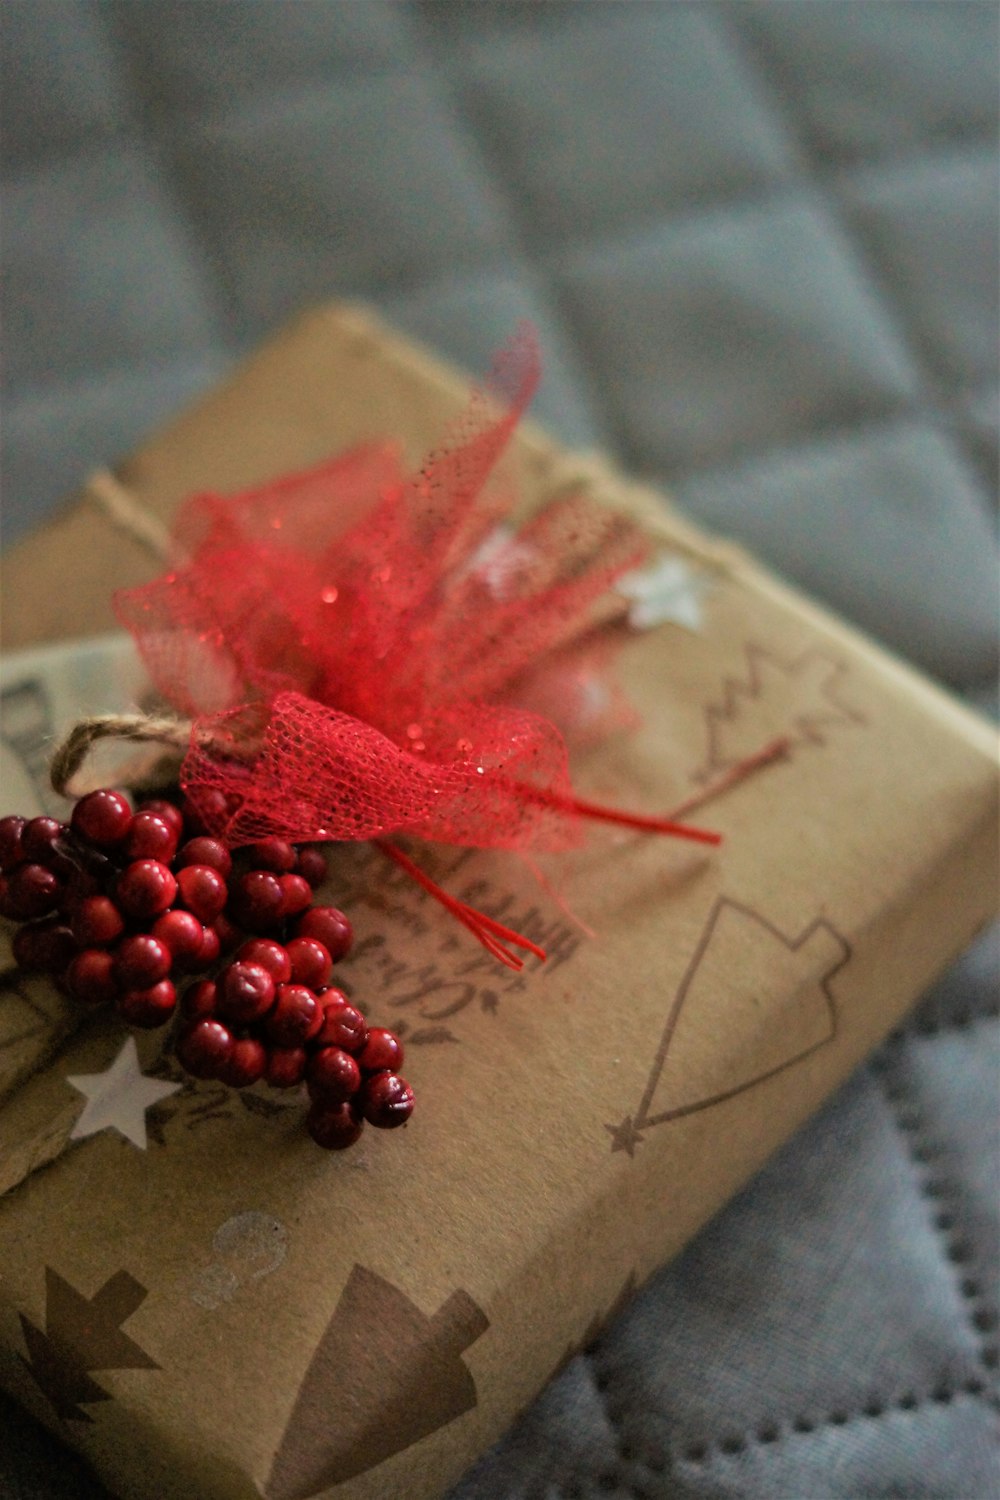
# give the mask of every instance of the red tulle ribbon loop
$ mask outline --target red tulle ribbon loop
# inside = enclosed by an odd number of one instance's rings
[[[135,637],[156,689],[195,725],[180,780],[216,831],[238,846],[273,834],[293,840],[380,840],[399,834],[472,847],[528,851],[569,847],[581,840],[581,819],[595,819],[712,844],[719,836],[669,820],[609,809],[576,797],[570,780],[567,741],[585,743],[630,720],[622,700],[606,682],[608,662],[624,634],[610,628],[625,612],[613,585],[648,557],[648,541],[630,519],[565,492],[516,528],[509,521],[516,491],[498,464],[538,382],[540,365],[532,330],[521,329],[499,356],[492,375],[416,475],[408,478],[392,445],[369,444],[312,469],[227,498],[203,494],[183,506],[175,528],[176,566],[151,584],[116,595],[118,616]],[[541,951],[490,919],[437,891],[433,893],[503,962],[521,963],[510,947]]]

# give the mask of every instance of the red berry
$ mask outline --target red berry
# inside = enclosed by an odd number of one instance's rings
[[[339,1047],[324,1047],[311,1055],[307,1067],[307,1078],[310,1095],[313,1099],[321,1098],[330,1103],[340,1103],[353,1096],[361,1086],[361,1075],[356,1060]]]
[[[126,797],[122,794],[109,789],[101,789],[84,796],[75,805],[71,819],[72,830],[82,840],[99,848],[112,848],[124,841],[129,831],[132,818],[132,809]]]
[[[312,1038],[319,1031],[323,1018],[323,1009],[321,1003],[310,989],[300,984],[280,984],[277,988],[276,1004],[266,1019],[267,1039],[279,1047],[295,1047]]]
[[[292,977],[292,965],[289,953],[284,946],[274,940],[263,938],[252,938],[242,944],[237,953],[238,959],[261,965],[270,973],[276,985],[287,983]]]
[[[283,893],[277,877],[272,873],[261,870],[254,870],[243,875],[238,882],[232,896],[233,913],[239,923],[252,932],[265,932],[272,931],[279,927],[282,919]]]
[[[56,918],[21,926],[14,935],[12,942],[13,958],[22,969],[61,974],[77,952],[77,948],[72,932]]]
[[[314,1040],[317,1046],[335,1046],[352,1053],[358,1052],[364,1047],[367,1037],[367,1026],[361,1013],[351,1005],[342,991],[331,987],[320,996],[324,1009],[323,1023]]]
[[[327,860],[317,848],[311,846],[300,850],[297,857],[295,868],[295,872],[305,878],[313,889],[317,888],[323,883],[327,876],[328,870]]]
[[[56,874],[42,865],[35,863],[25,863],[16,867],[7,878],[7,903],[16,920],[29,920],[47,915],[54,910],[58,903],[63,890],[62,882]]]
[[[187,828],[194,834],[211,834],[224,828],[230,817],[232,809],[226,794],[219,790],[208,789],[199,791],[192,796],[185,798],[182,810]]]
[[[176,1045],[176,1054],[183,1068],[194,1077],[205,1079],[219,1077],[232,1051],[234,1039],[230,1030],[218,1021],[206,1018],[196,1021],[182,1032]]]
[[[387,1071],[395,1073],[403,1063],[404,1051],[401,1041],[391,1030],[376,1027],[369,1029],[366,1042],[358,1057],[358,1061],[363,1071],[370,1072]]]
[[[380,1072],[367,1079],[363,1087],[360,1100],[362,1114],[369,1123],[379,1128],[395,1128],[406,1123],[412,1113],[414,1105],[414,1093],[405,1080],[390,1072]]]
[[[172,904],[177,894],[177,881],[167,866],[160,861],[149,859],[143,859],[127,865],[118,880],[116,891],[118,902],[127,915],[140,920],[152,918],[167,910]]]
[[[104,949],[86,949],[78,954],[69,964],[66,975],[66,983],[71,993],[75,998],[88,1005],[100,1005],[116,999],[120,993],[114,972],[114,961],[111,953]]]
[[[17,815],[8,815],[0,820],[0,871],[9,872],[26,859],[26,855],[22,843],[22,836],[27,820]]]
[[[312,903],[312,888],[302,876],[294,874],[284,874],[278,877],[282,892],[282,917],[287,918],[293,917],[308,910]]]
[[[129,989],[121,995],[117,1003],[118,1012],[128,1024],[144,1029],[154,1029],[166,1023],[172,1016],[176,1008],[176,991],[172,981],[163,979],[149,987]]]
[[[147,858],[156,859],[168,864],[172,861],[177,849],[177,834],[171,824],[157,814],[147,811],[136,813],[131,822],[123,847],[125,855],[132,860]]]
[[[216,1012],[217,986],[212,980],[201,980],[189,986],[181,997],[181,1012],[190,1020],[213,1018]]]
[[[201,835],[188,840],[179,850],[176,862],[179,868],[191,865],[203,865],[214,869],[227,880],[232,870],[232,858],[224,843],[217,839],[206,835]]]
[[[280,874],[293,870],[296,864],[296,851],[290,843],[277,837],[271,837],[251,846],[248,851],[252,865],[256,868]]]
[[[174,908],[164,913],[153,924],[152,935],[168,947],[177,968],[188,970],[201,966],[201,957],[206,929],[193,913]]]
[[[138,934],[124,938],[115,951],[115,973],[122,990],[144,990],[167,978],[172,966],[172,952],[166,944],[151,934]]]
[[[70,923],[74,937],[81,948],[90,947],[105,947],[115,942],[125,930],[125,922],[120,910],[110,897],[98,894],[86,897],[76,902],[71,913]]]
[[[353,940],[353,929],[347,916],[337,908],[317,906],[305,911],[296,924],[295,935],[317,938],[326,948],[335,963],[348,952]]]
[[[238,947],[242,938],[241,932],[223,912],[211,924],[218,938],[221,951],[230,952]]]
[[[204,970],[209,968],[217,962],[221,954],[221,945],[218,933],[214,926],[205,926],[202,930],[202,943],[197,960],[193,962],[193,969],[198,970]]]
[[[137,809],[137,813],[149,812],[159,817],[171,827],[176,835],[179,843],[184,831],[184,822],[182,813],[177,805],[165,799],[147,799],[142,802]]]
[[[75,867],[74,862],[67,857],[65,845],[66,825],[51,817],[40,816],[30,820],[23,829],[21,840],[22,851],[27,860],[40,864],[60,875],[68,875]]]
[[[302,1047],[271,1048],[268,1054],[266,1077],[269,1084],[277,1088],[291,1088],[300,1084],[305,1077],[308,1055]]]
[[[287,955],[290,961],[292,980],[296,983],[318,990],[327,984],[330,978],[332,965],[329,953],[322,943],[317,939],[305,937],[297,937],[290,940],[286,947]]]
[[[176,877],[182,903],[206,925],[210,924],[221,914],[226,903],[228,893],[225,879],[218,871],[208,865],[190,865],[180,869]]]
[[[250,1023],[267,1014],[275,1002],[275,986],[272,976],[259,964],[236,960],[220,977],[218,1004],[219,1013],[228,1021],[242,1025]]]
[[[348,1148],[356,1142],[362,1133],[363,1125],[348,1103],[330,1106],[317,1099],[308,1112],[306,1123],[310,1136],[319,1146],[329,1150],[339,1150]]]
[[[229,1057],[220,1074],[222,1081],[234,1088],[242,1088],[253,1084],[263,1077],[266,1071],[268,1058],[266,1049],[261,1042],[254,1038],[247,1037],[234,1041]]]

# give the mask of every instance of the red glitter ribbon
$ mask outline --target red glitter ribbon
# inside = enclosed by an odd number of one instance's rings
[[[157,690],[194,725],[181,783],[212,830],[236,846],[274,834],[292,840],[366,840],[401,834],[458,845],[519,850],[566,847],[578,841],[581,815],[712,842],[718,837],[693,828],[585,804],[573,793],[563,732],[582,727],[579,699],[606,664],[608,603],[615,580],[645,560],[649,544],[633,522],[578,495],[555,500],[513,532],[506,523],[512,504],[495,467],[537,385],[539,369],[534,335],[523,328],[502,352],[484,389],[476,392],[445,446],[408,478],[392,446],[361,447],[316,468],[231,497],[200,495],[183,505],[174,530],[178,566],[148,585],[116,594],[116,611],[134,637]]]

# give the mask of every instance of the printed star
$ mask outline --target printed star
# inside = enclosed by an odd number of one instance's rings
[[[141,1150],[147,1150],[146,1111],[155,1104],[179,1091],[182,1086],[146,1077],[141,1072],[134,1038],[130,1036],[109,1068],[103,1073],[67,1077],[67,1083],[85,1097],[87,1101],[71,1132],[71,1139],[83,1139],[111,1127]]]
[[[675,556],[665,555],[646,568],[631,572],[618,582],[617,589],[630,603],[628,622],[633,629],[644,630],[662,623],[672,622],[692,631],[699,631],[703,625],[702,597],[707,588],[707,580],[693,572],[685,561]]]
[[[635,1146],[645,1140],[640,1130],[636,1128],[631,1117],[627,1116],[618,1127],[608,1124],[603,1126],[612,1139],[611,1152],[624,1151],[631,1157],[635,1155]]]

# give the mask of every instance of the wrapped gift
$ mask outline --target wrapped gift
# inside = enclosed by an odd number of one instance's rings
[[[351,1152],[325,1154],[305,1134],[298,1100],[186,1078],[157,1033],[131,1038],[113,1017],[79,1018],[46,981],[7,975],[0,1021],[0,1380],[31,1412],[81,1449],[116,1493],[159,1500],[424,1496],[442,1492],[636,1287],[696,1232],[848,1073],[993,914],[997,782],[992,731],[929,682],[599,461],[566,454],[526,423],[511,438],[517,489],[527,513],[578,488],[642,524],[652,557],[629,585],[631,627],[616,664],[638,725],[597,741],[574,761],[574,787],[590,802],[682,816],[698,803],[724,840],[718,849],[609,826],[539,870],[505,851],[435,848],[425,863],[440,884],[548,952],[507,969],[369,843],[337,846],[326,891],[353,919],[357,941],[338,971],[370,1019],[401,1033],[419,1106],[405,1131],[368,1132]],[[128,643],[108,635],[111,591],[157,572],[147,549],[188,494],[237,491],[391,433],[414,465],[463,409],[466,385],[355,309],[325,308],[302,320],[196,407],[4,560],[5,641],[11,649],[3,677],[5,789],[51,809],[42,750],[79,714],[128,708],[140,689]]]

